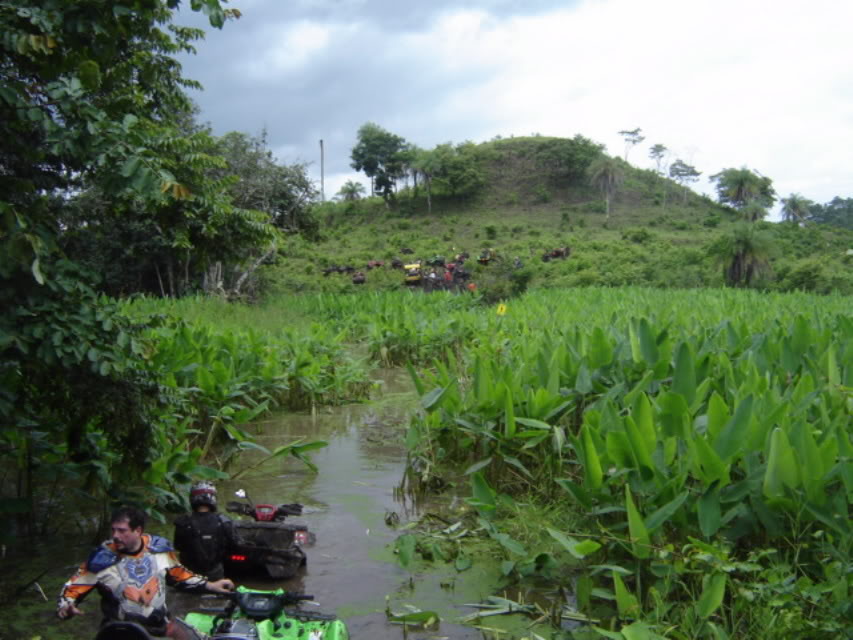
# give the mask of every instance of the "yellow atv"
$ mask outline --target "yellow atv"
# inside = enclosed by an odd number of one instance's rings
[[[417,286],[421,284],[422,280],[422,268],[420,263],[414,263],[410,264],[404,265],[405,280],[405,284],[411,286]]]

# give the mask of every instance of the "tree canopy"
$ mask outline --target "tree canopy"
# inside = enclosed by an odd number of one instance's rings
[[[710,180],[716,183],[716,187],[719,203],[731,206],[738,211],[748,219],[753,220],[763,218],[775,201],[776,196],[771,179],[750,170],[745,167],[739,169],[731,168],[724,169],[718,173],[710,176]]]
[[[98,233],[99,215],[133,215],[141,232],[158,234],[149,247],[207,254],[233,248],[235,235],[256,243],[269,235],[266,223],[253,214],[232,205],[226,185],[210,179],[208,172],[224,162],[211,154],[208,134],[182,130],[182,119],[193,110],[184,89],[199,85],[182,77],[175,54],[193,52],[192,42],[203,36],[202,30],[180,27],[172,22],[180,0],[105,3],[100,0],[9,0],[0,3],[0,46],[4,52],[0,66],[0,357],[0,443],[4,452],[20,451],[18,493],[32,505],[31,480],[34,467],[50,460],[54,466],[69,456],[78,464],[93,452],[86,432],[105,427],[114,455],[143,465],[149,408],[159,393],[136,365],[144,347],[135,338],[138,328],[122,317],[114,303],[98,295],[95,273],[65,258],[60,250],[72,231]],[[191,9],[204,12],[216,28],[240,12],[225,9],[219,0],[190,0]],[[99,207],[86,213],[73,203],[85,193]]]
[[[811,205],[807,220],[815,222],[849,229],[853,229],[853,198],[834,197],[830,202],[822,205],[818,204]]]
[[[351,153],[351,167],[357,171],[364,171],[365,175],[371,178],[374,192],[382,195],[386,202],[392,197],[397,180],[403,177],[410,159],[408,154],[409,146],[405,139],[384,129],[378,125],[370,122],[360,126],[357,135],[358,141]]]
[[[623,165],[619,159],[603,154],[589,166],[588,175],[591,184],[600,190],[605,199],[606,216],[609,218],[611,207],[611,201],[616,191],[623,181],[625,173]]]

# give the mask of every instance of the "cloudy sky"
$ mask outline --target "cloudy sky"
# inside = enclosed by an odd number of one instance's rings
[[[325,194],[330,199],[347,178],[369,183],[348,166],[359,126],[371,121],[426,149],[442,143],[534,134],[567,137],[580,134],[605,145],[610,154],[624,156],[626,146],[618,131],[641,128],[646,141],[631,150],[627,159],[636,166],[653,167],[648,151],[657,142],[704,174],[696,190],[713,193],[704,178],[725,168],[745,166],[771,178],[781,198],[795,192],[823,204],[835,196],[853,197],[853,3],[846,0],[389,0],[232,0],[228,5],[243,14],[219,31],[208,27],[201,16],[185,11],[178,21],[207,28],[207,38],[197,44],[198,55],[182,59],[186,76],[200,81],[206,89],[193,95],[217,135],[236,130],[254,134],[266,127],[273,152],[283,162],[307,161],[320,186],[319,139],[325,142]]]

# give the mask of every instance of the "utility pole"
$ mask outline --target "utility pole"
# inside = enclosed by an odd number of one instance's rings
[[[321,138],[319,141],[320,148],[321,164],[321,202],[325,202],[324,185],[324,144]]]

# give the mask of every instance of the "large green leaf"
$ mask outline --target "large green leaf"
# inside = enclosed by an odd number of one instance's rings
[[[591,369],[595,370],[611,363],[613,359],[613,348],[609,340],[601,327],[595,327],[591,336],[587,353],[587,359]]]
[[[706,538],[710,538],[718,531],[721,524],[721,515],[719,489],[719,481],[715,481],[703,494],[697,502],[698,515],[701,531]]]
[[[489,465],[492,461],[492,456],[483,460],[481,460],[473,464],[465,470],[463,475],[469,475],[478,471],[484,468]]]
[[[653,420],[651,405],[645,393],[640,393],[634,403],[632,410],[632,417],[641,436],[646,449],[649,452],[654,451],[658,439]]]
[[[638,324],[637,332],[639,337],[641,351],[644,360],[649,367],[653,367],[659,360],[659,352],[654,333],[651,326],[646,318],[641,318]]]
[[[595,490],[599,489],[602,485],[603,479],[603,474],[598,454],[590,432],[592,427],[585,423],[582,428],[583,452],[584,476],[585,485],[588,489]]]
[[[717,572],[710,577],[706,582],[702,593],[696,607],[697,614],[702,618],[708,618],[713,612],[717,610],[722,603],[724,598],[727,580],[727,575],[721,572]]]
[[[513,395],[509,386],[504,383],[504,391],[505,405],[504,410],[505,432],[506,437],[511,438],[515,435],[516,429],[515,414],[513,404]]]
[[[715,440],[722,431],[730,417],[727,405],[721,396],[715,390],[711,396],[708,403],[708,412],[707,431],[711,440]]]
[[[724,462],[729,462],[742,447],[748,431],[750,421],[752,417],[753,397],[751,393],[738,405],[733,416],[713,443],[715,451]]]
[[[413,534],[405,534],[396,539],[395,548],[397,552],[400,565],[405,568],[410,566],[414,558],[417,540]]]
[[[771,432],[770,444],[763,486],[764,495],[768,498],[776,498],[784,496],[786,487],[793,489],[799,485],[799,468],[793,451],[788,440],[787,436],[783,430],[777,427]]]
[[[651,552],[650,547],[650,540],[649,533],[639,512],[635,505],[630,488],[626,483],[625,488],[625,504],[628,517],[629,530],[632,543],[632,552],[634,556],[640,559],[644,559],[649,557]]]
[[[690,346],[687,342],[682,342],[677,350],[675,368],[673,376],[672,390],[684,397],[688,405],[692,405],[696,395],[696,389],[697,385],[693,352]]]
[[[636,465],[644,479],[651,479],[654,475],[654,467],[651,456],[651,452],[647,446],[645,441],[631,416],[624,417],[624,427],[629,440],[632,452],[636,461]]]
[[[612,575],[619,617],[623,619],[632,617],[636,617],[640,615],[640,606],[637,597],[627,589],[619,573],[613,572]]]
[[[424,395],[421,400],[421,404],[424,410],[429,411],[433,411],[439,407],[442,399],[448,387],[438,387],[433,389]]]
[[[490,486],[481,472],[476,472],[471,475],[472,494],[471,503],[483,515],[494,511],[496,507],[495,496],[495,492]]]
[[[601,548],[599,543],[589,539],[583,541],[579,541],[556,530],[551,528],[547,528],[548,533],[556,540],[573,556],[578,559],[582,559]]]
[[[645,519],[644,524],[650,534],[668,521],[681,507],[689,496],[689,491],[683,491],[672,500],[659,508],[651,514]]]

